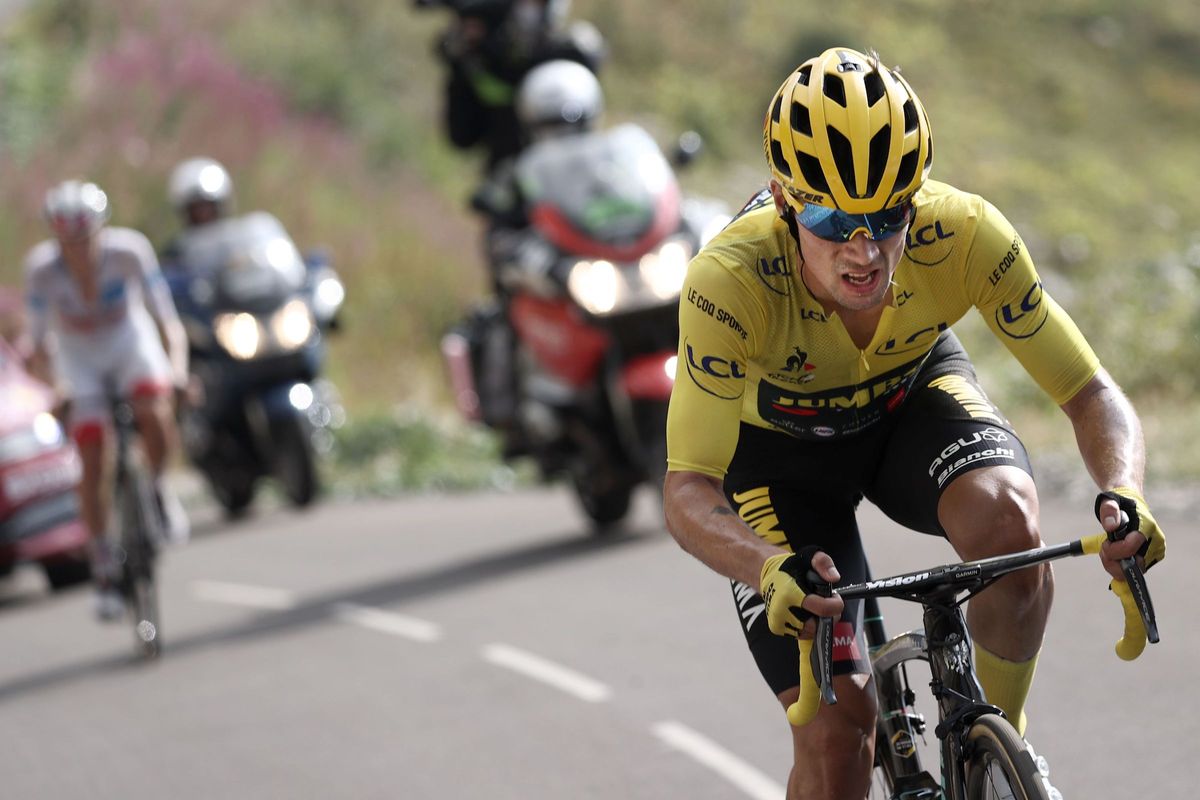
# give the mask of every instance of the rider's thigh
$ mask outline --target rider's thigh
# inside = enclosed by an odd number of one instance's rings
[[[848,798],[865,796],[869,784],[878,709],[873,680],[868,674],[856,673],[833,677],[838,701],[835,705],[822,704],[812,722],[800,727],[791,726],[795,764],[789,782],[789,800],[802,800],[808,798]],[[797,699],[799,691],[796,687],[777,696],[785,708]]]
[[[1014,466],[1001,465],[966,471],[956,478],[945,488],[938,502],[938,518],[955,550],[963,559],[978,559],[1038,547],[1041,543],[1038,525],[1039,506],[1037,492],[1032,478],[1026,471]]]

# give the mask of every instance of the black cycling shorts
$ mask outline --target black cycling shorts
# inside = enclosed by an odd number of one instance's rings
[[[904,402],[889,417],[860,434],[832,441],[801,441],[784,433],[742,424],[738,445],[723,485],[734,510],[765,539],[793,549],[816,544],[833,558],[845,584],[867,580],[868,568],[854,513],[864,495],[897,523],[922,533],[945,536],[936,512],[941,493],[957,476],[981,467],[1013,465],[1033,475],[1025,448],[1004,416],[979,387],[974,370],[957,339],[947,331],[939,340]],[[747,642],[764,677],[776,695],[798,685],[797,645],[793,638],[771,634],[757,588],[734,582],[735,603]],[[850,601],[835,628],[834,674],[870,672],[862,634],[862,601]]]

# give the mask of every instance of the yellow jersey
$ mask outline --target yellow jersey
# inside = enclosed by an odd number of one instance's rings
[[[856,346],[836,313],[827,312],[799,278],[799,250],[767,191],[760,194],[690,262],[680,301],[678,366],[667,425],[668,468],[723,477],[735,450],[741,421],[805,440],[826,441],[852,435],[880,422],[900,405],[939,336],[973,307],[1041,387],[1060,405],[1076,394],[1099,370],[1099,360],[1065,311],[1045,291],[1023,241],[1003,215],[983,198],[928,180],[915,198],[915,213],[893,281],[891,302],[884,309],[873,339],[863,350]]]

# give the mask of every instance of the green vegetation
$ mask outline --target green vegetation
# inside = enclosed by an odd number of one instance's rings
[[[848,1],[835,4],[746,2],[742,0],[575,0],[573,15],[593,21],[608,40],[612,55],[603,75],[611,121],[637,119],[665,143],[687,127],[703,133],[710,153],[687,178],[688,188],[738,203],[762,183],[760,124],[766,99],[798,61],[834,43],[877,50],[887,63],[899,63],[930,111],[937,145],[934,177],[988,197],[1018,225],[1055,298],[1070,310],[1115,376],[1153,417],[1146,427],[1160,439],[1152,469],[1198,477],[1200,465],[1177,444],[1195,427],[1189,407],[1200,381],[1192,366],[1200,356],[1200,208],[1191,192],[1200,168],[1200,5],[1173,2],[940,0]],[[93,0],[42,0],[3,24],[0,66],[0,283],[19,283],[20,256],[43,234],[36,210],[44,187],[65,175],[86,175],[101,182],[114,198],[115,219],[165,242],[175,224],[164,200],[166,175],[180,159],[200,153],[220,158],[234,173],[241,209],[269,208],[287,224],[301,247],[327,246],[348,282],[345,332],[332,344],[331,377],[341,386],[354,419],[377,419],[395,405],[446,408],[448,399],[437,358],[438,336],[483,286],[477,251],[478,224],[464,208],[479,162],[444,145],[439,130],[441,75],[431,44],[447,17],[394,0]],[[992,393],[1014,416],[1050,446],[1066,445],[1046,401],[974,320],[964,334]]]

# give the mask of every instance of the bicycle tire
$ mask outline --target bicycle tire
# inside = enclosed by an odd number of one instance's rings
[[[157,512],[149,478],[139,469],[133,468],[127,473],[122,490],[122,545],[125,552],[124,571],[124,588],[128,605],[132,616],[136,653],[147,659],[158,657],[161,647],[161,632],[155,575],[154,516]]]
[[[985,714],[972,723],[967,739],[971,752],[963,765],[967,800],[1051,800],[1046,783],[1038,770],[1028,746],[1008,720],[995,714]]]

